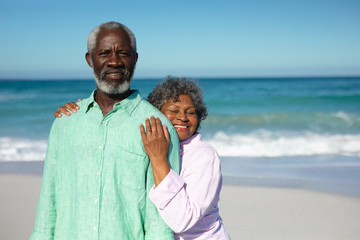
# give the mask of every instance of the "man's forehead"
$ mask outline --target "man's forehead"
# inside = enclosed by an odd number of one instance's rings
[[[116,40],[121,40],[121,42],[126,43],[130,45],[130,39],[128,35],[124,30],[120,29],[105,29],[100,31],[97,37],[97,41],[98,43],[106,41],[110,41],[108,40],[115,37],[118,39]]]
[[[128,35],[125,30],[118,28],[114,28],[116,29],[104,29],[100,30],[99,34],[97,35],[103,34],[116,33],[120,33],[125,35],[128,36]]]

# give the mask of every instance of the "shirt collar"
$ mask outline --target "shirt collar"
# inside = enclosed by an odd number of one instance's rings
[[[192,146],[195,147],[195,145],[191,145],[191,143],[193,143],[201,141],[201,135],[200,133],[196,133],[191,136],[183,141],[180,142],[180,153],[182,157],[184,153],[184,151],[188,150],[192,148]]]
[[[131,115],[134,110],[138,104],[139,104],[142,99],[142,98],[138,90],[132,90],[132,94],[125,99],[119,102],[115,103],[113,107],[113,111],[118,111],[116,110],[123,109],[127,114]],[[98,106],[98,105],[95,100],[95,98],[96,90],[94,90],[89,97],[85,100],[86,112],[86,113],[92,108]]]

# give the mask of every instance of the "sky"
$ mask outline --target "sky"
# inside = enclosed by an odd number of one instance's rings
[[[185,0],[179,1],[163,0],[103,1],[83,0],[0,0],[0,79],[92,79],[92,72],[85,60],[87,37],[92,29],[103,22],[118,21],[128,26],[136,35],[139,57],[134,78],[160,78],[170,75],[182,77],[251,77],[328,76],[360,76],[360,0],[224,0],[220,1],[202,0]]]

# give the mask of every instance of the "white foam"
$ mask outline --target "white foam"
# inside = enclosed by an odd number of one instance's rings
[[[357,122],[359,122],[359,116],[355,114],[351,114],[343,112],[344,111],[341,111],[337,112],[332,114],[332,115],[339,119],[341,119],[343,124],[345,123],[348,126],[350,126]]]
[[[34,94],[15,94],[1,93],[0,97],[0,101],[7,101],[5,102],[16,100],[32,99],[36,98],[36,95]]]
[[[218,132],[213,138],[204,140],[213,146],[218,152],[220,156],[258,157],[302,156],[323,155],[338,155],[360,157],[360,134],[350,134],[344,135],[328,134],[317,134],[310,132],[299,133],[297,132],[273,132],[265,130],[259,130],[248,134],[236,134],[230,135],[223,132]],[[37,140],[18,138],[0,137],[0,161],[44,161],[46,152],[47,139]]]
[[[305,132],[301,133],[295,132],[273,132],[265,130],[260,130],[247,134],[240,134],[228,135],[223,132],[219,132],[211,139],[203,139],[215,148],[221,156],[232,156],[255,157],[269,157],[292,156],[332,155],[339,155],[360,157],[360,134],[348,134],[344,135],[336,134],[318,134],[310,132]]]
[[[44,161],[45,157],[46,150],[47,144],[47,140],[35,140],[18,138],[0,137],[0,161]]]

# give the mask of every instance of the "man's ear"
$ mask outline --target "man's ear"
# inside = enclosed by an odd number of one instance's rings
[[[92,68],[92,66],[91,55],[87,52],[85,55],[86,60],[89,66]]]
[[[137,63],[138,57],[138,53],[136,51],[135,56],[135,65]]]

